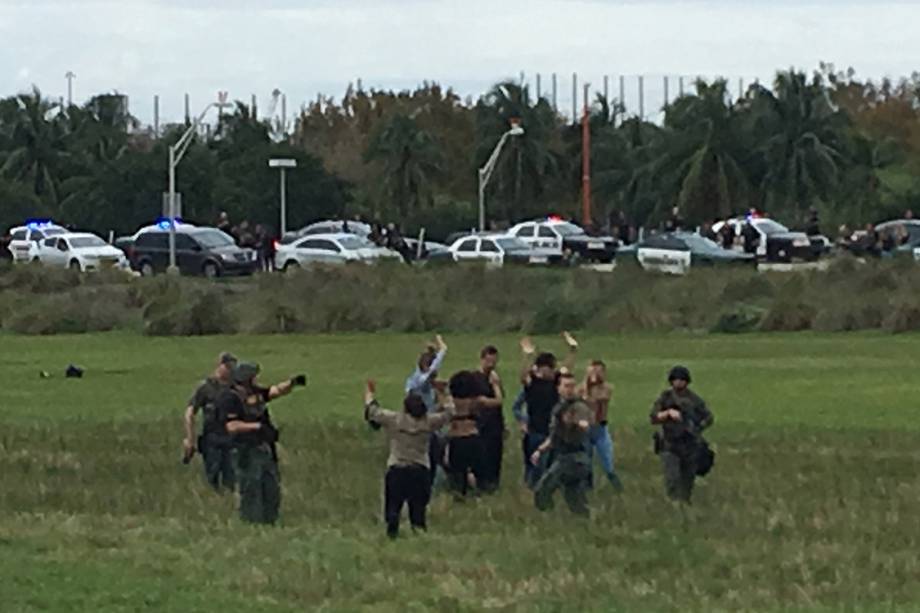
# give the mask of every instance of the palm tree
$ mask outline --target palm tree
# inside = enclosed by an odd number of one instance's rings
[[[833,106],[827,91],[818,75],[809,83],[803,73],[790,71],[778,73],[773,92],[761,87],[753,89],[750,104],[751,131],[759,143],[758,149],[763,159],[763,174],[760,184],[763,205],[770,211],[778,210],[799,218],[803,212],[818,199],[827,201],[838,182],[842,162],[841,150],[848,125],[847,117]]]
[[[701,221],[728,216],[734,210],[746,208],[748,197],[748,181],[744,170],[745,154],[744,139],[739,128],[739,117],[736,107],[729,101],[726,81],[718,80],[710,84],[700,81],[696,82],[696,94],[679,97],[666,110],[665,123],[666,136],[663,146],[663,154],[656,164],[659,182],[673,201],[659,200],[655,217],[663,217],[672,204],[680,206],[683,215],[690,220]]]
[[[67,131],[60,115],[60,108],[43,99],[39,90],[35,87],[31,94],[22,94],[16,97],[18,110],[9,138],[13,148],[8,154],[0,171],[6,176],[17,180],[30,182],[34,195],[48,199],[52,203],[57,203],[57,171],[61,161],[66,155]]]
[[[378,161],[382,163],[384,172],[383,187],[385,193],[400,215],[404,217],[417,210],[424,203],[432,203],[431,182],[441,171],[442,156],[439,144],[431,134],[419,126],[415,118],[402,112],[397,111],[386,120],[372,136],[365,155],[366,161]]]

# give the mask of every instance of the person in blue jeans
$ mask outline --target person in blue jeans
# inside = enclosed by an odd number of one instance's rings
[[[608,480],[617,492],[623,491],[623,486],[614,469],[614,445],[608,426],[608,411],[613,389],[607,380],[606,366],[601,360],[593,360],[588,368],[585,379],[579,390],[579,394],[592,410],[594,414],[594,422],[588,434],[589,456],[593,460],[593,455],[596,451],[605,474]]]
[[[523,435],[522,444],[524,464],[525,482],[529,488],[534,489],[548,466],[548,458],[541,456],[539,462],[531,463],[531,456],[549,437],[552,411],[559,402],[559,395],[557,384],[560,373],[570,373],[573,368],[579,343],[566,331],[563,335],[569,351],[563,366],[559,368],[554,354],[546,352],[537,354],[536,348],[530,338],[522,338],[521,345],[523,357],[522,381],[526,416],[521,404],[517,403],[515,414]]]

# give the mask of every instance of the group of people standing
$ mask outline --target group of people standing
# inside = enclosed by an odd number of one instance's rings
[[[385,428],[390,442],[385,481],[384,519],[388,536],[397,537],[402,508],[408,505],[410,525],[416,530],[427,530],[426,509],[438,482],[460,499],[475,493],[490,494],[499,488],[506,431],[502,412],[505,390],[497,371],[499,352],[493,345],[482,348],[477,370],[456,372],[446,381],[438,378],[449,348],[439,335],[423,352],[406,383],[402,412],[386,410],[377,402],[375,381],[369,379],[365,392],[365,419],[373,425]],[[562,366],[551,352],[539,352],[528,337],[521,341],[522,356],[521,387],[512,411],[521,434],[524,483],[532,490],[536,509],[550,510],[555,493],[561,489],[569,509],[579,515],[589,515],[587,495],[594,485],[592,463],[596,452],[607,480],[618,493],[624,487],[615,470],[613,441],[607,421],[613,391],[602,360],[591,361],[580,383],[573,372],[579,344],[569,333],[562,333],[568,350]],[[709,471],[714,456],[700,434],[714,421],[705,403],[689,389],[690,375],[686,367],[674,367],[669,376],[670,387],[654,402],[650,423],[662,427],[656,438],[656,452],[661,456],[667,493],[673,499],[689,503],[695,477]]]
[[[270,229],[260,224],[251,225],[248,220],[244,220],[237,225],[232,225],[227,212],[221,212],[218,217],[216,228],[233,237],[238,246],[251,249],[257,253],[260,269],[264,272],[270,272],[274,270],[275,238]]]
[[[406,383],[402,411],[388,411],[377,402],[375,381],[368,379],[364,399],[364,419],[387,432],[389,447],[385,484],[384,518],[388,536],[397,537],[402,509],[408,503],[410,524],[419,531],[427,528],[426,512],[434,488],[445,488],[458,498],[494,493],[500,488],[507,431],[503,415],[505,388],[498,373],[499,351],[489,344],[480,350],[478,368],[455,372],[447,381],[439,378],[449,348],[441,336],[424,349]],[[603,361],[591,360],[580,382],[574,372],[579,343],[566,331],[567,354],[561,366],[553,352],[539,352],[530,338],[522,339],[521,389],[511,409],[520,432],[524,484],[532,490],[537,510],[550,510],[556,492],[561,489],[568,507],[577,515],[589,516],[587,493],[594,487],[592,459],[596,452],[607,480],[618,494],[624,487],[614,467],[614,447],[608,421],[613,392]],[[212,375],[197,387],[184,413],[184,460],[187,464],[197,451],[202,455],[206,481],[217,491],[239,491],[241,519],[250,523],[273,524],[278,520],[281,499],[280,476],[277,454],[278,432],[271,420],[268,403],[307,383],[304,374],[265,388],[258,383],[259,366],[223,352]],[[661,427],[655,438],[655,451],[661,456],[667,495],[676,500],[689,503],[695,478],[711,468],[714,456],[701,434],[714,420],[704,401],[688,388],[692,377],[687,369],[678,365],[669,374],[670,387],[655,401],[650,416],[651,424]],[[202,434],[196,437],[196,417],[203,412]]]

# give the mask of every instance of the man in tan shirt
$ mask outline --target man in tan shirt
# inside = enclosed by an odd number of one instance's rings
[[[365,396],[365,418],[382,426],[387,432],[389,439],[389,455],[387,463],[388,468],[385,479],[385,519],[388,537],[394,538],[398,536],[400,516],[404,504],[408,502],[410,523],[414,530],[426,530],[426,512],[431,492],[429,442],[431,433],[440,429],[450,421],[453,410],[450,398],[441,398],[438,412],[429,413],[421,396],[411,393],[404,399],[404,412],[398,413],[381,408],[375,397],[376,386],[373,381],[368,381]]]

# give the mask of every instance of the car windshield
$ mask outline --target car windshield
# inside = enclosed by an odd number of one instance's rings
[[[76,237],[71,239],[70,242],[72,248],[78,248],[97,247],[106,246],[105,241],[98,237],[92,236],[86,237]]]
[[[496,238],[495,241],[503,250],[524,250],[529,249],[528,245],[520,239],[512,237]]]
[[[576,235],[580,235],[585,233],[583,229],[571,223],[564,223],[556,224],[552,227],[563,237]]]
[[[346,250],[355,250],[369,247],[369,241],[364,240],[356,236],[346,236],[338,239],[338,243]]]
[[[788,232],[788,228],[772,220],[766,219],[762,219],[756,222],[756,227],[764,233],[764,234],[769,235]]]
[[[684,241],[690,247],[692,251],[712,253],[721,253],[723,250],[718,244],[711,240],[702,236],[695,234],[689,234],[687,235],[681,235],[680,239]]]
[[[196,232],[194,237],[202,247],[207,248],[223,247],[235,244],[234,239],[227,234],[219,230],[206,230],[208,231]]]

